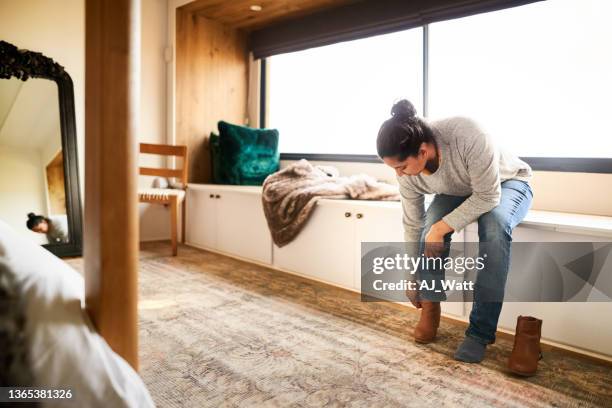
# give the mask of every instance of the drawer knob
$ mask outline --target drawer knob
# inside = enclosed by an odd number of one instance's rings
[[[345,217],[350,217],[351,215],[351,213],[349,212],[345,212]]]
[[[210,194],[209,197],[210,198],[214,198],[214,194]]]
[[[360,219],[363,218],[363,214],[361,213],[357,213],[356,216],[356,218]]]
[[[215,198],[217,198],[217,199],[221,197],[218,193],[216,196],[215,194]]]

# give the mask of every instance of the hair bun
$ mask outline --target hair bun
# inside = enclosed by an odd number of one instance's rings
[[[402,121],[406,121],[412,119],[416,117],[416,110],[411,102],[405,99],[399,101],[394,104],[391,110],[391,115],[396,119]]]
[[[35,214],[31,212],[32,213],[28,213],[28,215],[27,215],[29,219],[36,217],[36,216]]]

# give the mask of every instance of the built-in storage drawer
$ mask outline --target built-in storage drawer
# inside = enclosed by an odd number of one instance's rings
[[[271,238],[267,226],[261,203],[261,195],[257,189],[247,187],[242,189],[210,185],[190,185],[187,191],[187,218],[186,239],[187,243],[195,246],[214,250],[264,263],[271,264],[272,260]]]
[[[306,225],[294,240],[281,248],[273,244],[273,252],[274,266],[289,271],[346,288],[353,289],[354,254],[355,246],[354,242],[355,220],[352,209],[340,200],[320,200]]]
[[[281,269],[357,291],[361,291],[361,242],[403,242],[402,214],[399,202],[383,202],[352,200],[334,200],[324,199],[319,201],[309,221],[294,241],[281,248],[273,245],[274,266]],[[442,305],[443,312],[457,316],[463,316],[464,306],[462,302],[447,302]],[[463,242],[463,232],[453,234],[453,242]]]

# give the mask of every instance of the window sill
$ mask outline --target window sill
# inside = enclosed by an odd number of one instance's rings
[[[612,237],[612,217],[548,211],[538,210],[530,210],[528,214],[521,225],[539,228],[553,228],[556,232],[579,233],[584,233],[588,235],[594,235]]]

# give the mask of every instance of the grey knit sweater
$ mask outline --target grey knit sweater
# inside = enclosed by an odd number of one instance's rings
[[[434,132],[440,151],[441,161],[438,169],[432,175],[398,176],[398,180],[403,210],[404,237],[406,242],[418,242],[424,225],[424,194],[444,194],[458,196],[470,196],[462,204],[442,218],[454,231],[459,231],[499,204],[501,195],[501,182],[510,179],[516,179],[528,182],[533,174],[529,165],[515,156],[496,146],[489,135],[482,130],[472,119],[461,117],[453,117],[429,122]]]

